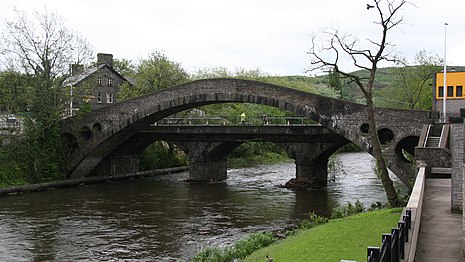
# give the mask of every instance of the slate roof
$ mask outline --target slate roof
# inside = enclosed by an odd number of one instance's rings
[[[78,84],[85,79],[101,69],[107,66],[110,70],[123,79],[131,83],[132,84],[128,79],[122,76],[108,65],[106,64],[101,64],[101,65],[88,68],[84,69],[81,73],[71,76],[65,79],[64,83],[63,81],[63,86],[74,86]]]

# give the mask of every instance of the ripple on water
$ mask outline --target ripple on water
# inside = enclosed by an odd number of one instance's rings
[[[279,187],[295,176],[295,167],[293,163],[287,163],[229,170],[227,183],[211,184],[189,184],[184,182],[188,176],[187,172],[136,180],[49,191],[2,198],[0,204],[0,253],[5,261],[168,261],[187,260],[202,248],[211,245],[226,246],[252,232],[276,230],[291,225],[311,211],[326,215],[335,205],[358,199],[367,205],[377,201],[385,201],[385,195],[380,183],[373,172],[371,156],[362,153],[338,154],[345,173],[337,173],[335,182],[330,183],[327,189],[294,191]]]

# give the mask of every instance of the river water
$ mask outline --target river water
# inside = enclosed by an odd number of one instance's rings
[[[250,233],[291,227],[313,210],[321,215],[329,215],[332,208],[339,204],[359,200],[367,206],[377,201],[386,202],[386,198],[379,179],[374,175],[372,157],[365,153],[344,153],[337,156],[338,167],[335,179],[326,189],[294,191],[279,187],[295,175],[294,163],[289,163],[228,170],[228,179],[226,183],[208,184],[186,184],[187,173],[172,174],[155,177],[40,192],[0,198],[0,261],[187,261],[203,247],[211,245],[226,246]]]

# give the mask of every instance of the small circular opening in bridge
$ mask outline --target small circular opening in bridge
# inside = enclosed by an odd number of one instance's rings
[[[96,132],[100,133],[102,131],[102,127],[99,123],[95,123],[92,128],[94,132]]]
[[[390,129],[386,128],[381,128],[383,129],[378,130],[378,136],[381,144],[386,144],[392,141],[394,137],[394,135],[392,131]]]
[[[405,162],[412,163],[414,160],[414,150],[416,146],[417,146],[419,141],[419,137],[417,136],[409,136],[402,139],[397,143],[395,151],[398,158]]]
[[[69,133],[64,133],[60,135],[61,140],[66,150],[66,154],[72,154],[78,150],[79,148],[76,137]]]
[[[79,133],[79,134],[82,139],[89,140],[92,136],[92,132],[89,127],[85,127],[87,126],[83,127],[82,127]]]
[[[367,123],[365,123],[360,126],[360,131],[365,134],[367,134],[369,131],[369,124]]]

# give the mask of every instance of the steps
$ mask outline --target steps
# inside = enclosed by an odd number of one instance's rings
[[[436,148],[440,146],[440,141],[441,137],[440,137],[431,136],[427,138],[426,148],[427,147],[436,147]]]

